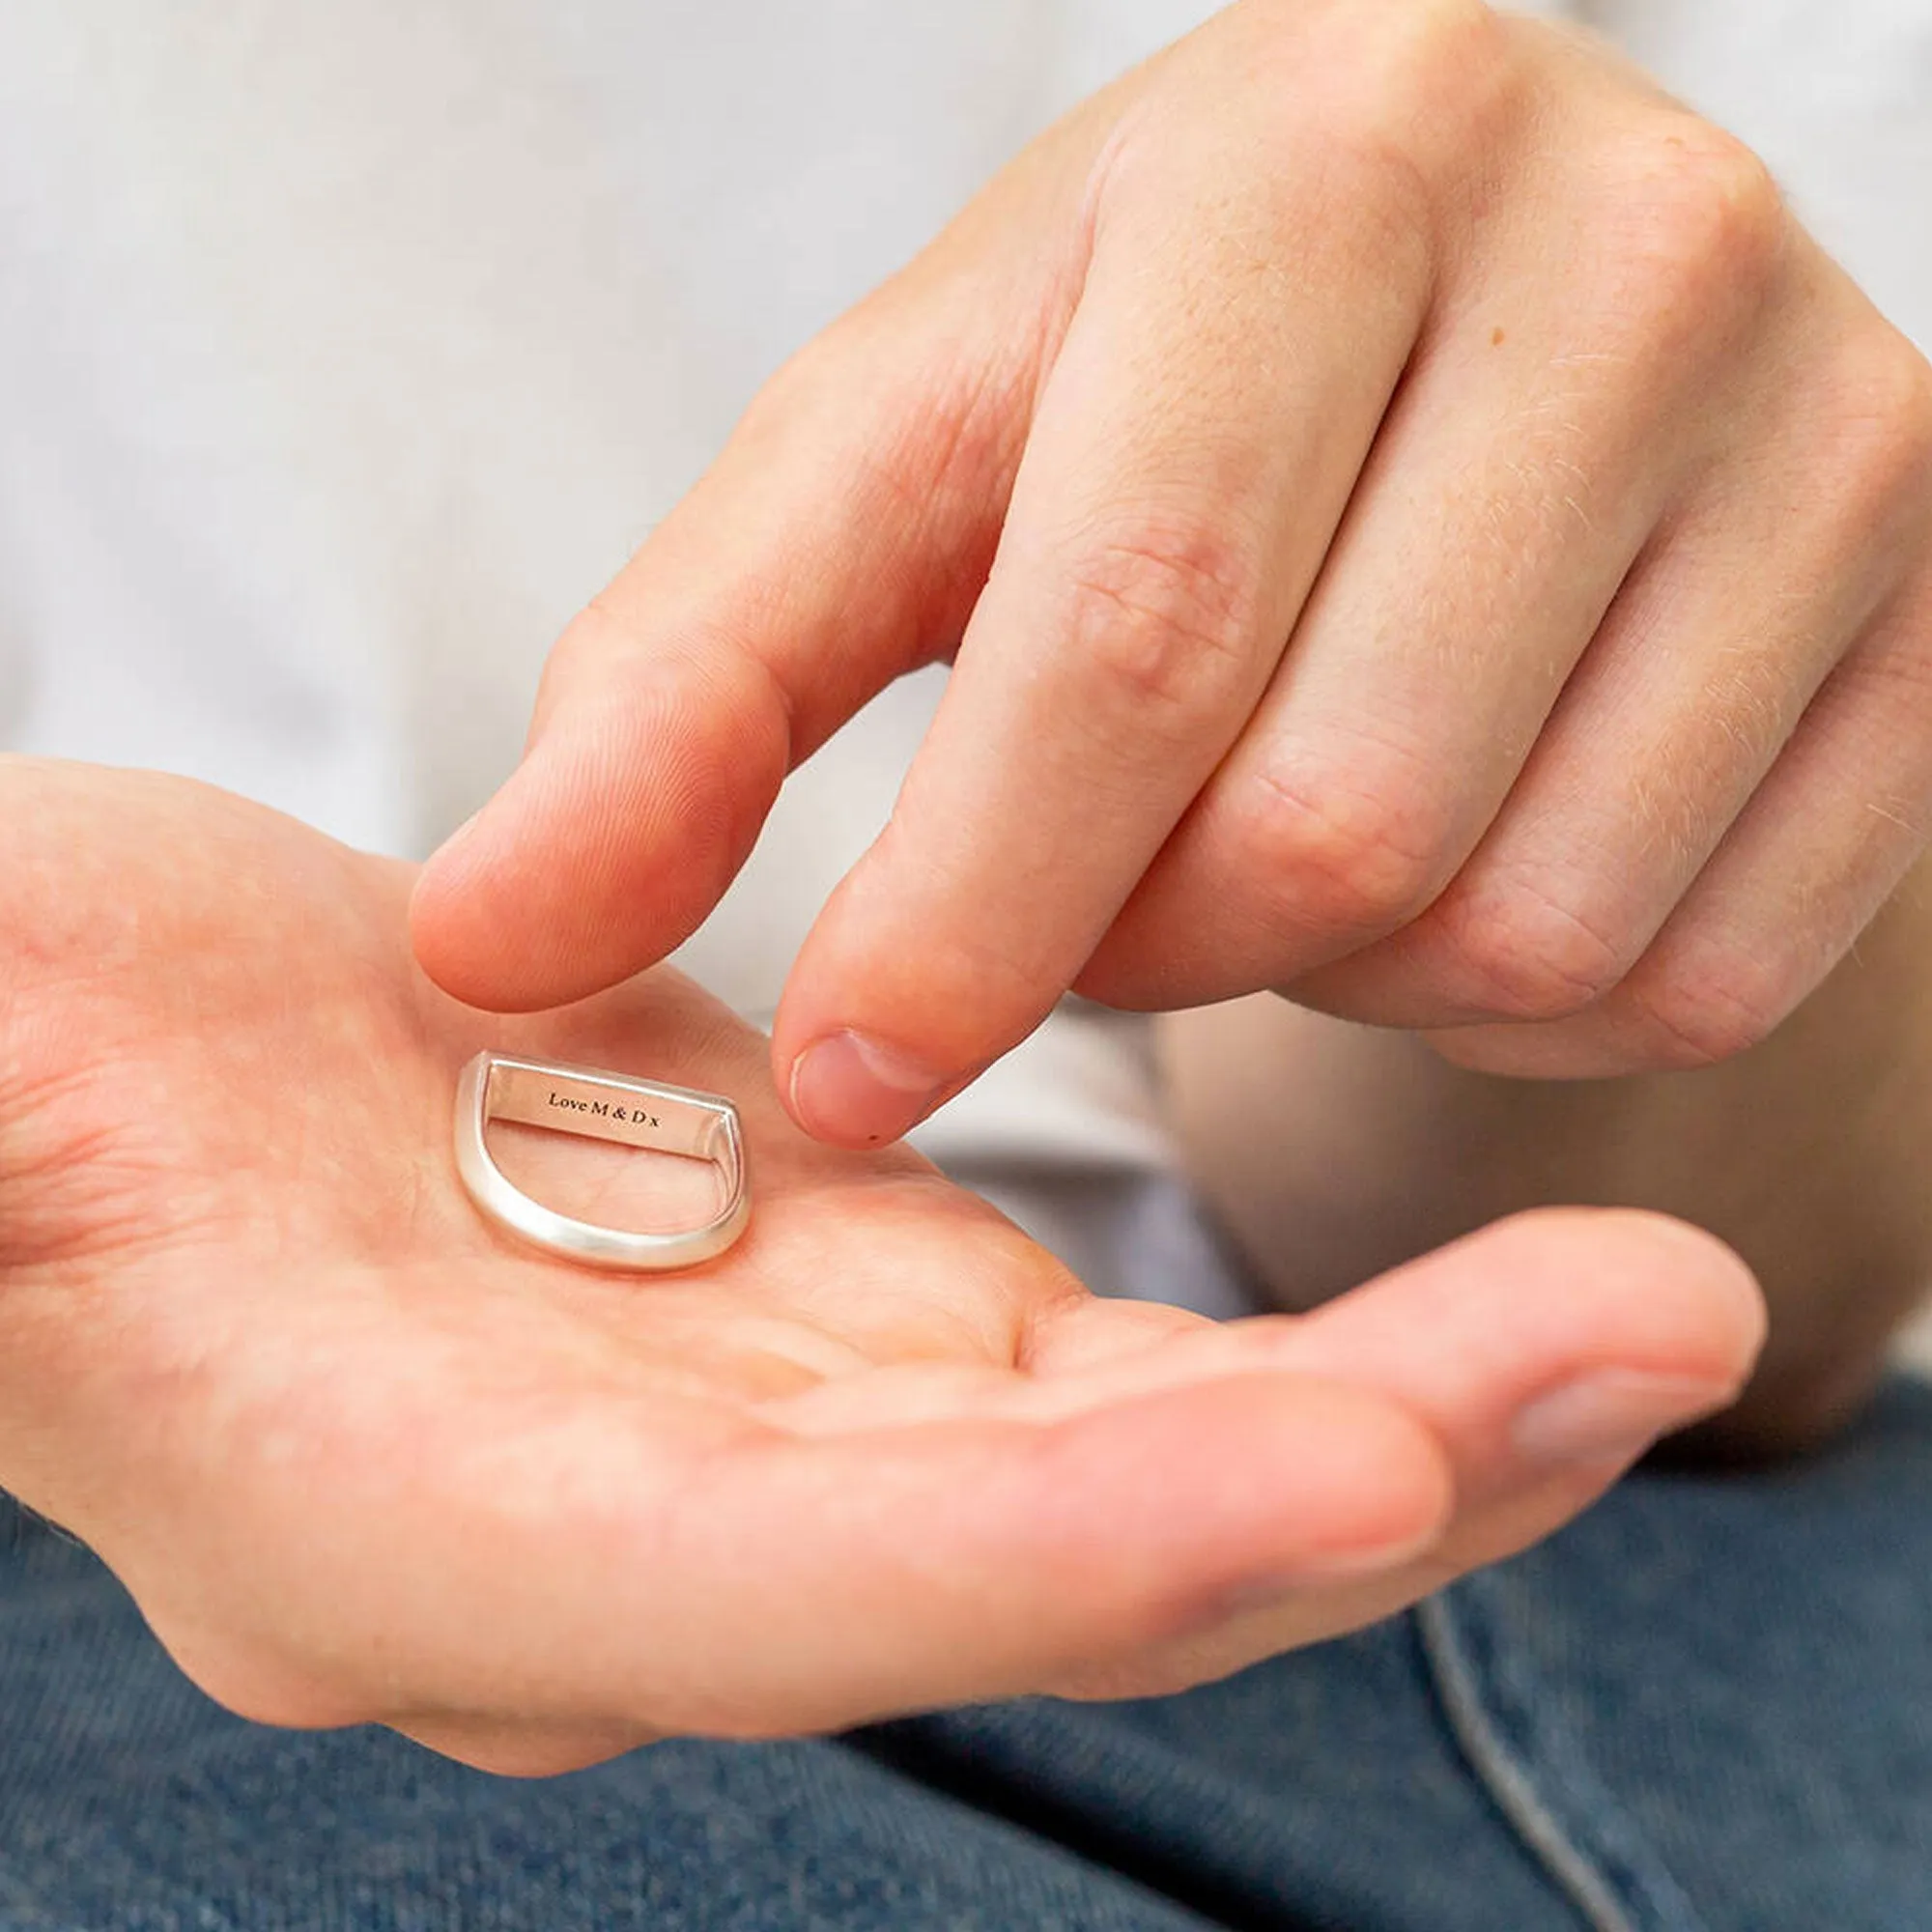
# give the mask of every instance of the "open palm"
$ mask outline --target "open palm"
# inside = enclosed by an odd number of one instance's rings
[[[1097,1300],[1003,1219],[903,1150],[843,1154],[800,1135],[769,1091],[764,1040],[668,970],[546,1016],[489,1019],[439,994],[412,965],[403,924],[411,868],[351,852],[278,815],[181,780],[0,759],[0,1482],[98,1547],[189,1672],[236,1709],[289,1724],[383,1719],[469,1761],[526,1771],[575,1765],[668,1731],[768,1735],[1009,1691],[1153,1690],[1369,1619],[1563,1520],[1667,1423],[1724,1400],[1757,1342],[1756,1291],[1714,1243],[1643,1216],[1545,1215],[1493,1230],[1307,1316],[1215,1326],[1170,1309]],[[755,1204],[751,1231],[724,1258],[679,1277],[604,1276],[516,1248],[478,1217],[455,1179],[449,1129],[457,1070],[485,1044],[728,1093],[745,1121]],[[499,1151],[535,1191],[608,1218],[664,1209],[684,1163],[512,1128]],[[1628,1410],[1628,1439],[1578,1426],[1577,1380],[1595,1378],[1594,1417]]]

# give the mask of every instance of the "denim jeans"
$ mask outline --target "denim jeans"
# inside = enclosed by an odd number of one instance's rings
[[[1548,1545],[1457,1585],[1415,1612],[1178,1697],[1095,1707],[1035,1700],[894,1723],[841,1739],[757,1746],[669,1743],[550,1782],[505,1781],[454,1767],[380,1729],[292,1735],[231,1718],[177,1673],[110,1576],[85,1551],[0,1503],[0,1926],[7,1932],[1180,1932],[1208,1927],[1347,1928],[1347,1932],[1928,1932],[1932,1894],[1932,1388],[1898,1380],[1856,1431],[1822,1458],[1752,1478],[1639,1474]]]

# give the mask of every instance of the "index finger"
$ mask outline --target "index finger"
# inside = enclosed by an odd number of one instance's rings
[[[776,1028],[775,1056],[798,1119],[820,1138],[860,1147],[895,1137],[1034,1028],[1074,979],[1193,798],[1236,739],[1277,664],[1420,325],[1429,278],[1420,244],[1405,252],[1349,204],[1309,192],[1288,169],[1209,232],[1199,227],[1194,195],[1117,186],[1127,213],[1102,220],[1082,299],[1037,412],[990,577],[964,635],[950,686],[884,834],[835,894],[795,965]],[[1258,276],[1255,262],[1288,231],[1299,236],[1295,271]]]
[[[469,1004],[500,1011],[551,1008],[604,989],[661,958],[696,927],[744,863],[786,774],[891,680],[951,647],[984,571],[1012,471],[1008,422],[1022,420],[1032,378],[1016,344],[994,338],[964,352],[948,322],[957,301],[985,299],[983,289],[941,265],[892,286],[815,343],[759,398],[712,469],[558,641],[546,670],[526,757],[495,797],[427,863],[412,909],[416,955],[437,983]]]

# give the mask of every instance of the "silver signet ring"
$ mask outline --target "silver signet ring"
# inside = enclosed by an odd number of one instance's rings
[[[749,1180],[737,1108],[723,1096],[618,1074],[482,1052],[464,1068],[456,1095],[454,1137],[457,1169],[466,1190],[485,1216],[525,1242],[574,1263],[619,1270],[665,1271],[690,1267],[721,1254],[737,1239],[750,1219]],[[640,1233],[610,1228],[564,1215],[531,1199],[506,1178],[489,1151],[484,1131],[492,1120],[515,1122],[709,1161],[720,1171],[724,1206],[703,1225],[668,1233]]]

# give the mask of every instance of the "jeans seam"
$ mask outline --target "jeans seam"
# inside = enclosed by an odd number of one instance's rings
[[[1523,1846],[1592,1932],[1709,1932],[1705,1921],[1641,1833],[1596,1773],[1579,1742],[1558,1720],[1508,1647],[1498,1618],[1486,1613],[1478,1577],[1423,1601],[1413,1613],[1424,1662],[1445,1722],[1467,1764]]]

